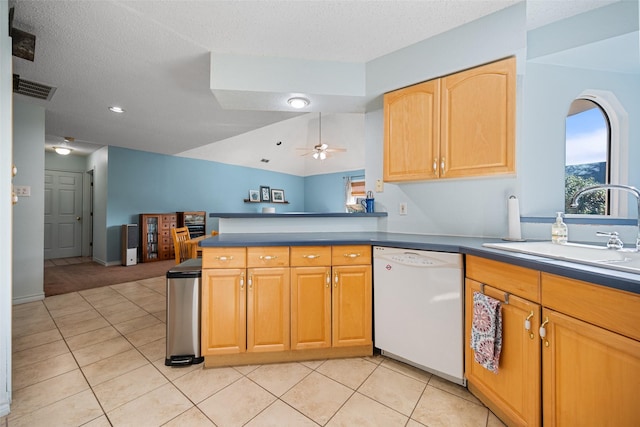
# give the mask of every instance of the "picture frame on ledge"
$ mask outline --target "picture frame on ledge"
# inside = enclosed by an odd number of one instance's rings
[[[271,200],[270,186],[260,186],[260,201],[265,202],[270,202]]]
[[[249,201],[252,202],[260,202],[260,191],[256,190],[249,190]]]
[[[284,190],[280,189],[271,189],[271,201],[275,203],[285,203],[285,201]]]

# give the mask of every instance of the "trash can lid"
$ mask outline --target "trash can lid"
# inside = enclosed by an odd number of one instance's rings
[[[189,275],[191,277],[201,277],[202,262],[202,258],[192,258],[194,259],[189,259],[171,268],[167,273],[167,278],[181,276]]]

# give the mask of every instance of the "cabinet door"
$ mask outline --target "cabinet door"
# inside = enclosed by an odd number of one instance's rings
[[[471,69],[442,78],[441,99],[441,122],[440,177],[460,177],[509,173],[515,171],[515,57]]]
[[[438,148],[440,137],[440,80],[437,79],[388,93],[384,95],[384,167],[383,176],[385,181],[423,180],[437,178],[437,170]]]
[[[637,401],[640,390],[640,342],[545,308],[543,312],[543,319],[548,319],[546,338],[542,347],[543,359],[543,390],[544,426],[637,426],[640,420],[640,406]]]
[[[474,352],[469,347],[471,340],[471,327],[473,316],[473,291],[481,291],[481,283],[466,278],[465,305],[465,372],[470,390],[475,394],[507,424],[517,426],[540,426],[540,395],[540,340],[538,333],[540,322],[540,305],[509,294],[506,304],[504,291],[484,285],[485,294],[502,302],[502,330],[503,342],[497,375],[486,369],[474,360]],[[525,322],[528,318],[530,322],[530,331],[525,330]]]
[[[247,274],[247,351],[252,352],[282,351],[290,349],[290,285],[289,268],[249,268]]]
[[[327,348],[331,346],[331,267],[296,267],[291,269],[291,350],[299,350],[313,348]]]
[[[209,355],[241,353],[246,351],[246,308],[245,269],[203,269],[202,274],[202,341],[201,346],[203,355]]]
[[[361,265],[359,266],[343,266],[333,267],[332,316],[332,346],[337,347],[367,345],[372,344],[372,296],[371,265]]]

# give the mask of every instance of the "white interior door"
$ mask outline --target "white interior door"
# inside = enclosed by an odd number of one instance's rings
[[[82,192],[83,186],[82,182],[83,174],[79,172],[72,172],[45,170],[45,215],[44,258],[49,259],[81,256],[82,252]]]

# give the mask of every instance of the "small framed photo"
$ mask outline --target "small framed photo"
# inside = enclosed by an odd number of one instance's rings
[[[271,201],[270,187],[266,186],[260,186],[260,201],[264,201],[268,202]]]
[[[284,190],[278,189],[272,189],[271,192],[271,196],[272,202],[281,203],[285,203]]]
[[[249,190],[249,198],[250,202],[259,202],[260,200],[260,192],[257,190]]]

